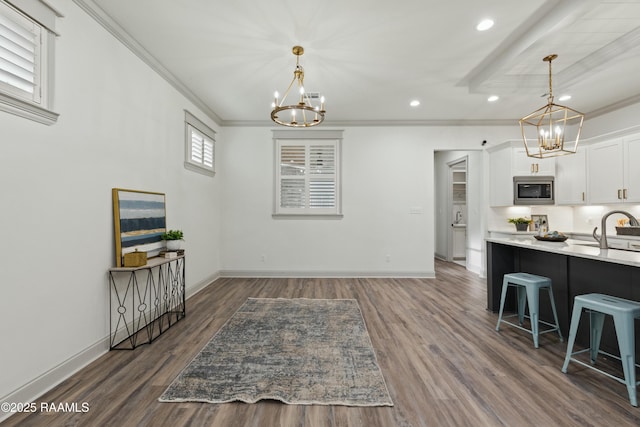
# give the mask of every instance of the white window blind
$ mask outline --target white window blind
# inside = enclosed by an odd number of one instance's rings
[[[38,104],[41,102],[41,71],[42,48],[47,39],[43,34],[43,28],[38,24],[24,16],[4,3],[0,3],[0,88],[5,92]]]
[[[210,175],[215,174],[215,132],[201,122],[187,111],[185,111],[185,127],[186,131],[185,146],[185,167],[194,171]]]
[[[55,39],[58,34],[55,29],[56,19],[63,16],[45,0],[0,0],[0,110],[15,115],[44,124],[51,125],[56,122],[59,114],[52,111],[53,99],[53,76]]]
[[[196,129],[189,125],[189,129],[191,137],[191,144],[190,161],[209,169],[213,169],[214,163],[214,146],[213,141],[211,141]]]
[[[336,204],[336,190],[335,179],[336,171],[335,167],[336,147],[332,145],[311,145],[309,149],[310,176],[309,185],[309,206],[312,208],[333,208]]]
[[[276,191],[275,214],[324,215],[341,215],[340,209],[339,186],[339,139],[314,139],[302,140],[276,139]]]

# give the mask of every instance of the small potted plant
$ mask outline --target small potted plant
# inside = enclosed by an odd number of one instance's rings
[[[518,231],[527,231],[530,223],[532,222],[532,220],[527,218],[519,217],[517,218],[509,218],[508,221],[510,223],[515,224],[517,232]]]
[[[181,241],[183,240],[184,235],[181,230],[168,230],[160,236],[162,240],[166,241],[167,250],[176,250],[180,249],[181,245]]]

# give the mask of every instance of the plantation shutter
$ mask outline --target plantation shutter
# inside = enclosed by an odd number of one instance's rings
[[[0,83],[6,91],[38,103],[41,97],[40,91],[39,72],[40,48],[41,44],[42,28],[31,21],[15,13],[11,15],[13,19],[9,18],[7,12],[11,10],[6,5],[0,4],[3,9],[0,12]]]
[[[338,191],[338,140],[277,140],[277,175],[276,180],[277,190],[276,213],[285,214],[339,214]]]
[[[331,145],[312,145],[309,150],[309,171],[310,175],[309,182],[309,204],[310,208],[328,208],[335,207],[336,201],[335,162],[335,146]]]
[[[214,147],[213,142],[194,128],[190,126],[191,134],[191,161],[204,166],[207,168],[213,168],[214,162]]]
[[[306,147],[303,145],[282,145],[280,153],[280,173],[281,177],[280,186],[280,208],[303,209],[306,207]]]
[[[210,128],[186,110],[185,111],[185,167],[190,170],[210,176],[215,176],[215,131]]]

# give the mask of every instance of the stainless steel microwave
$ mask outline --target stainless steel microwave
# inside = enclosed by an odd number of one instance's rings
[[[514,198],[514,205],[555,205],[554,194],[554,176],[513,176]]]

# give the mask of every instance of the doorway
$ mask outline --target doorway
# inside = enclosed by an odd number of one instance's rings
[[[447,164],[449,168],[448,181],[447,211],[449,216],[449,224],[447,236],[447,260],[466,267],[468,209],[467,202],[467,168],[468,160],[466,156],[448,163]]]

